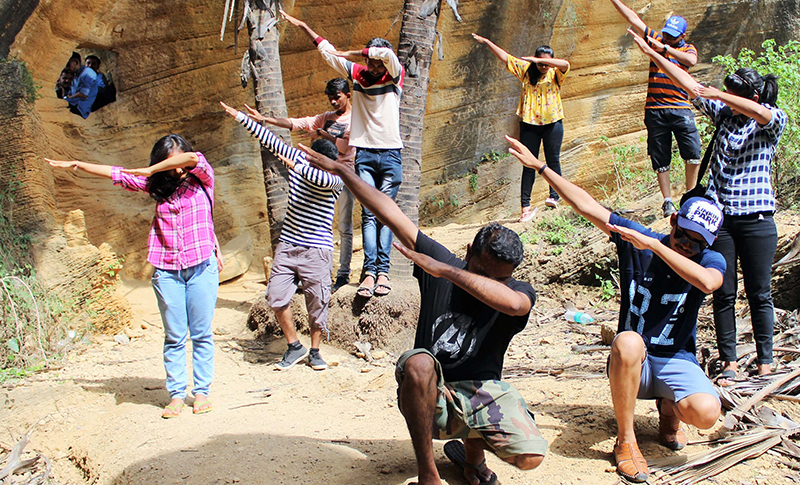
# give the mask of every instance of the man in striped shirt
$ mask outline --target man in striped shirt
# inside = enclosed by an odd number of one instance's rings
[[[364,181],[388,195],[393,201],[396,197],[402,180],[402,164],[401,151],[403,147],[399,126],[399,110],[405,71],[389,42],[381,38],[372,38],[364,49],[340,52],[329,42],[317,34],[304,22],[282,12],[288,22],[302,29],[312,39],[326,62],[341,75],[346,76],[353,84],[351,131],[350,145],[357,148],[355,160],[355,170]],[[359,286],[358,295],[367,298],[375,294],[379,296],[388,294],[391,288],[388,276],[392,238],[392,231],[362,204],[362,235],[364,251],[364,278]],[[349,61],[348,58],[366,59],[366,65]]]
[[[649,66],[648,88],[645,109],[645,122],[648,132],[648,150],[664,201],[662,207],[664,217],[669,217],[676,210],[671,198],[670,178],[669,174],[672,151],[672,135],[674,134],[681,156],[685,163],[686,189],[691,190],[696,185],[701,155],[701,145],[687,93],[670,79],[652,60]],[[695,46],[684,41],[687,25],[686,20],[679,16],[672,16],[668,18],[660,34],[647,26],[635,12],[618,0],[611,0],[613,5],[627,22],[661,55],[686,71],[698,62],[698,55]]]
[[[348,81],[342,78],[333,78],[326,83],[325,93],[333,110],[313,116],[297,118],[277,118],[264,116],[249,106],[245,105],[249,112],[249,116],[256,121],[282,127],[291,130],[304,130],[317,136],[327,139],[335,144],[339,154],[338,161],[353,168],[356,149],[349,145],[350,135],[351,107],[351,93]],[[339,267],[332,291],[336,292],[341,287],[349,283],[353,236],[352,213],[355,199],[345,186],[337,202],[339,212],[338,216],[340,241]]]
[[[333,235],[332,226],[335,202],[341,192],[343,185],[341,178],[311,166],[307,161],[304,153],[287,145],[271,132],[244,113],[236,110],[220,102],[226,112],[242,124],[266,147],[278,156],[289,167],[289,203],[276,250],[267,290],[267,302],[275,313],[288,344],[288,348],[281,361],[275,365],[278,370],[287,370],[308,356],[308,364],[315,370],[327,369],[327,364],[320,355],[319,346],[323,330],[327,332],[328,309],[331,291],[331,274],[333,263]],[[301,283],[309,316],[311,347],[310,351],[299,342],[290,306],[291,299],[297,290],[297,282]],[[338,151],[333,143],[320,137],[312,145],[316,150],[323,151],[331,158],[337,158]]]

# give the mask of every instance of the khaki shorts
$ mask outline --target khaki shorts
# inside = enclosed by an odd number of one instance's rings
[[[438,379],[437,386],[438,390],[434,422],[434,438],[443,440],[467,438],[482,438],[497,456],[503,459],[523,454],[546,455],[548,444],[538,430],[534,418],[521,394],[510,384],[498,380],[444,382],[441,365],[427,349],[412,349],[401,355],[396,366],[396,379],[399,385],[403,382],[405,362],[411,357],[418,354],[427,354],[434,360]]]
[[[300,282],[309,316],[309,323],[311,327],[327,330],[328,313],[331,287],[331,274],[333,262],[332,251],[320,248],[297,246],[279,241],[276,251],[267,290],[267,302],[271,308],[284,308],[289,305]]]

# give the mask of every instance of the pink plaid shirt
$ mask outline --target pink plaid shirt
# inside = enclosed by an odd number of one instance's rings
[[[197,152],[198,163],[190,172],[198,178],[187,176],[168,199],[157,203],[148,241],[148,262],[158,269],[167,270],[183,270],[201,263],[213,255],[215,244],[214,228],[211,205],[197,179],[201,181],[212,200],[214,196],[214,171],[202,153]],[[112,180],[114,184],[135,192],[147,192],[147,178],[121,172],[122,167],[114,166],[112,170]]]

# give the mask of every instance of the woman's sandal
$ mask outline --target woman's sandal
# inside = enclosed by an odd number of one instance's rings
[[[715,378],[714,383],[720,387],[728,387],[733,385],[737,375],[736,370],[728,369],[724,370]]]
[[[200,402],[195,401],[192,406],[193,408],[193,414],[204,414],[212,411],[212,403],[208,400]]]
[[[167,405],[164,409],[162,413],[162,418],[167,419],[172,419],[178,417],[185,406],[183,403],[178,405],[173,406]]]
[[[378,278],[379,280],[382,275],[386,279],[386,283],[377,283],[374,289],[374,294],[377,296],[385,296],[389,294],[391,290],[391,283],[387,274],[381,274]]]
[[[374,283],[378,280],[376,278],[370,274],[370,275],[365,276],[358,288],[356,294],[359,297],[368,299],[372,297],[375,292],[376,286]],[[364,282],[369,276],[373,278],[373,285],[369,286],[365,285]]]

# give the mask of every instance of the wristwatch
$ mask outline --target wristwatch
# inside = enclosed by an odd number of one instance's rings
[[[666,55],[668,51],[668,45],[666,44],[665,43],[663,49],[662,54]]]

